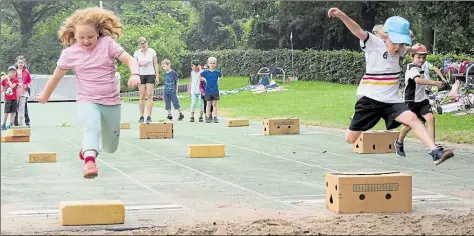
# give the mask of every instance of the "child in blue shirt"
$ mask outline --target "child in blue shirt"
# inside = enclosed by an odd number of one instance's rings
[[[201,80],[205,81],[205,92],[204,99],[207,103],[206,110],[206,123],[211,123],[212,119],[211,118],[211,105],[213,109],[212,116],[214,119],[214,123],[218,123],[217,114],[217,102],[220,98],[219,94],[218,81],[222,79],[222,75],[221,71],[216,69],[217,61],[215,57],[208,57],[208,63],[209,69],[201,72]]]

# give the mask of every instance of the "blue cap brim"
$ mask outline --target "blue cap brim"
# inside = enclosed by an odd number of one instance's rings
[[[389,38],[392,43],[400,43],[410,45],[412,44],[412,41],[410,35],[401,34],[394,32],[385,32],[387,33]]]

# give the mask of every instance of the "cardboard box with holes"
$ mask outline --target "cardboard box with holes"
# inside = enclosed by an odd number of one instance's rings
[[[10,127],[12,128],[8,129],[6,133],[1,138],[1,142],[30,142],[31,130],[30,128],[24,127]]]
[[[406,174],[394,171],[395,172],[354,173],[326,173],[326,179],[325,183],[326,191],[326,208],[335,213],[377,213],[400,212],[412,212],[412,175]]]
[[[297,118],[269,118],[263,120],[263,131],[264,135],[270,135],[291,134],[299,134],[300,132],[299,119]]]
[[[354,153],[369,154],[391,153],[395,152],[394,143],[396,139],[400,136],[398,131],[366,131],[361,134],[355,143],[352,144],[352,149]]]
[[[153,122],[149,123],[141,123],[139,126],[139,135],[140,139],[164,139],[173,138],[173,134],[174,132],[173,127],[173,123],[171,122]]]

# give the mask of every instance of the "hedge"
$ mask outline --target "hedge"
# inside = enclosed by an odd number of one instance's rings
[[[357,52],[344,50],[336,51],[294,50],[294,69],[298,76],[298,80],[309,81],[315,80],[338,83],[351,84],[357,84],[365,71],[365,60],[363,52]],[[245,50],[231,49],[233,50],[209,51],[198,51],[185,53],[181,58],[180,65],[175,66],[182,78],[190,75],[190,65],[192,60],[197,59],[203,64],[210,56],[216,57],[218,66],[224,75],[243,76],[248,76],[251,74],[256,74],[260,68],[265,67],[271,68],[276,67],[280,67],[284,69],[287,75],[291,75],[291,51],[282,49],[265,51],[259,50]],[[473,60],[472,56],[457,55],[451,54],[437,54],[435,55],[428,55],[427,60],[434,64],[435,66],[440,67],[443,60],[447,57],[453,58],[456,61],[467,59]],[[410,56],[404,57],[404,65],[410,61]]]

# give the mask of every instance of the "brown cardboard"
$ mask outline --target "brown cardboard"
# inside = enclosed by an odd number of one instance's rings
[[[1,142],[30,142],[30,136],[2,136],[1,138]]]
[[[195,145],[188,145],[189,151],[189,157],[192,158],[197,158],[216,157],[224,157],[225,155],[225,145],[223,144],[197,144]]]
[[[171,122],[152,122],[150,123],[141,123],[139,126],[139,135],[140,139],[164,139],[173,138],[173,123]]]
[[[57,153],[52,152],[50,153],[42,152],[44,153],[29,153],[29,162],[32,163],[39,163],[56,162],[57,160]]]
[[[229,127],[236,127],[249,126],[249,120],[247,119],[230,119],[226,121],[226,126]]]
[[[412,212],[412,175],[398,172],[381,172],[379,173],[326,173],[326,208],[335,213],[371,213],[408,212]]]
[[[300,132],[299,119],[297,118],[268,118],[263,120],[263,131],[264,135],[270,135],[291,134],[299,134]]]
[[[15,128],[13,129],[8,129],[5,135],[5,136],[20,137],[30,136],[31,134],[31,129],[29,128]]]
[[[130,129],[131,126],[129,122],[121,122],[120,127],[120,129]]]
[[[381,153],[391,153],[395,152],[394,143],[396,139],[400,136],[398,131],[366,131],[361,134],[355,143],[352,144],[352,148],[353,152],[358,153],[370,154]]]

